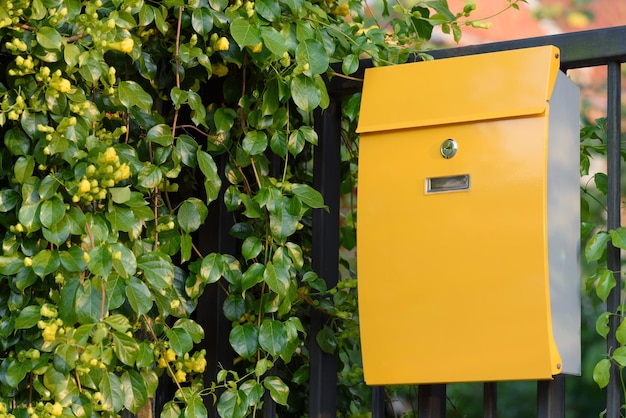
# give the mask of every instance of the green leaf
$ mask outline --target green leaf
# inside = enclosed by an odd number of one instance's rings
[[[329,55],[323,44],[315,39],[307,39],[300,43],[296,49],[296,62],[301,65],[309,64],[309,68],[302,73],[310,77],[311,76],[321,74],[327,71],[329,66]]]
[[[221,394],[217,403],[217,410],[220,417],[237,418],[243,418],[246,416],[248,409],[248,404],[245,392],[231,389],[225,391]]]
[[[284,349],[288,341],[285,325],[281,321],[273,320],[264,320],[259,331],[259,344],[261,347],[275,358],[279,356]]]
[[[245,136],[243,140],[242,147],[245,152],[250,156],[258,155],[264,152],[267,147],[268,143],[267,135],[261,131],[249,131]]]
[[[204,331],[200,325],[196,322],[190,319],[186,318],[179,318],[173,326],[174,329],[179,328],[184,329],[187,334],[192,338],[193,342],[197,344],[201,342],[202,338],[204,338]]]
[[[280,15],[281,11],[279,2],[272,0],[255,0],[255,11],[261,16],[268,21],[271,22],[275,21]],[[267,27],[263,26],[262,29]]]
[[[120,379],[115,374],[110,372],[108,373],[104,372],[100,384],[100,391],[102,394],[102,398],[101,403],[113,409],[113,411],[117,412],[121,410],[124,404],[124,393],[122,389],[122,385]]]
[[[205,256],[201,264],[200,275],[206,284],[216,283],[222,276],[224,271],[224,261],[221,254],[216,253],[212,253]]]
[[[248,19],[241,17],[237,17],[230,23],[230,32],[233,38],[242,49],[247,46],[256,46],[261,42],[259,30],[255,25],[250,24]]]
[[[48,50],[60,50],[63,43],[63,38],[57,30],[49,26],[45,26],[40,28],[36,35],[37,42],[44,48]]]
[[[608,385],[610,378],[610,368],[611,364],[609,359],[601,359],[595,366],[593,370],[593,379],[600,388],[604,388]]]
[[[137,175],[138,185],[141,187],[148,189],[153,189],[159,186],[162,180],[163,175],[159,167],[152,164],[148,163],[143,166]]]
[[[16,128],[12,128],[4,134],[4,145],[13,155],[18,156],[24,156],[28,155],[30,150],[31,142],[30,138],[21,130]]]
[[[611,239],[611,235],[604,231],[600,231],[592,237],[587,243],[584,250],[585,258],[590,262],[599,260],[604,254],[606,250],[606,245]]]
[[[265,45],[277,58],[281,58],[286,51],[288,50],[287,43],[281,34],[274,28],[270,26],[261,26],[261,36]],[[278,7],[278,3],[272,1],[272,3]],[[257,0],[256,4],[258,7],[259,3],[258,0]]]
[[[233,126],[235,120],[237,116],[236,112],[230,108],[217,108],[214,114],[214,122],[216,126],[217,132],[229,132]]]
[[[243,291],[251,288],[255,285],[261,282],[263,278],[265,266],[259,263],[255,263],[248,267],[248,268],[243,274],[241,282],[241,286]]]
[[[23,381],[30,370],[30,362],[21,362],[16,359],[9,359],[9,364],[6,370],[5,379],[7,384],[11,387],[17,388],[19,384]]]
[[[626,342],[626,321],[622,320],[616,331],[616,338],[619,343],[625,346]]]
[[[289,388],[279,377],[275,376],[267,376],[263,381],[264,387],[270,391],[270,395],[273,400],[278,404],[287,406],[287,402],[289,394]]]
[[[166,289],[171,287],[174,279],[174,267],[172,263],[164,257],[167,257],[161,253],[153,252],[141,256],[137,260],[138,269],[142,270],[147,282],[156,289]]]
[[[112,334],[113,346],[113,350],[120,361],[126,365],[133,366],[137,357],[139,351],[139,347],[136,340],[132,337],[118,331],[114,331]]]
[[[26,156],[20,156],[15,163],[14,167],[14,171],[15,179],[18,183],[23,184],[28,178],[32,176],[35,165],[34,157],[30,155]]]
[[[89,259],[88,266],[92,273],[101,276],[105,278],[110,274],[112,267],[112,255],[109,246],[98,246],[89,251]]]
[[[297,107],[306,112],[311,112],[320,105],[321,99],[321,94],[314,80],[304,75],[301,74],[292,78],[290,83],[290,87],[292,98]]]
[[[112,257],[112,265],[114,270],[122,277],[126,279],[135,274],[137,269],[137,263],[134,252],[121,243],[114,243],[110,245]]]
[[[241,357],[248,358],[252,357],[256,352],[258,348],[258,331],[254,326],[248,323],[244,323],[243,325],[237,324],[231,331],[229,337],[229,342],[232,347]]]
[[[330,354],[334,353],[337,347],[337,342],[334,331],[329,326],[325,325],[322,330],[319,331],[316,336],[316,341],[320,347],[323,351]]]
[[[131,329],[130,320],[125,316],[121,314],[114,314],[104,320],[105,323],[115,330],[122,333],[126,332]]]
[[[33,270],[37,276],[43,278],[47,275],[56,271],[60,265],[60,260],[58,252],[45,249],[39,252],[32,258],[32,266]]]
[[[112,200],[116,203],[121,204],[128,202],[131,198],[131,193],[130,189],[127,185],[126,187],[117,187],[109,188],[108,190]]]
[[[148,395],[146,386],[142,377],[139,373],[132,369],[124,372],[120,379],[124,396],[124,405],[128,410],[135,415],[148,400]]]
[[[102,305],[104,301],[101,288],[98,292],[92,285],[91,281],[85,281],[83,284],[78,286],[76,290],[75,309],[78,320],[81,324],[87,324],[99,322],[101,318],[103,306],[106,310],[106,304]]]
[[[169,341],[170,347],[178,356],[182,356],[190,351],[193,347],[193,340],[189,334],[185,329],[181,328],[171,328],[166,331],[166,335]]]
[[[58,196],[54,196],[49,199],[42,202],[40,208],[40,220],[42,225],[48,228],[50,228],[61,221],[65,214],[65,203]]]
[[[285,265],[281,262],[271,263],[273,262],[267,262],[263,275],[263,279],[272,291],[283,297],[287,297],[290,284],[290,276],[289,271]]]
[[[26,329],[34,327],[38,322],[41,318],[40,309],[40,305],[29,305],[20,311],[15,321],[14,328],[17,329]]]
[[[243,241],[242,248],[242,254],[247,262],[248,261],[258,256],[262,249],[262,242],[259,238],[254,236],[250,236]]]
[[[615,349],[611,355],[611,358],[619,364],[620,368],[622,368],[626,366],[626,347],[622,346]]]
[[[15,208],[18,203],[19,203],[20,199],[20,195],[15,191],[11,189],[4,189],[0,191],[0,212],[7,212]]]
[[[146,140],[153,142],[165,147],[170,146],[173,142],[174,139],[172,135],[172,131],[169,125],[163,124],[158,124],[149,129],[146,135]]]
[[[147,286],[141,281],[132,275],[126,288],[126,295],[131,306],[138,316],[148,313],[152,306],[153,305],[152,296]]]
[[[208,215],[208,210],[205,204],[201,200],[192,197],[183,202],[178,210],[177,219],[178,223],[182,230],[188,233],[196,231],[203,223]]]
[[[280,242],[283,242],[288,237],[296,232],[299,221],[299,216],[294,214],[289,208],[292,202],[288,198],[284,197],[282,199],[282,205],[278,206],[270,212],[270,230],[274,238]]]
[[[352,74],[358,70],[359,66],[359,56],[355,54],[350,54],[346,56],[345,56],[342,62],[342,71],[345,75],[349,75]]]
[[[194,8],[191,21],[193,29],[200,35],[205,35],[209,33],[213,27],[213,16],[208,8],[202,7],[198,8]]]
[[[597,318],[595,326],[597,333],[603,337],[604,338],[606,338],[610,330],[609,325],[609,319],[611,315],[609,312],[604,312]]]
[[[198,149],[197,154],[197,158],[198,164],[205,178],[204,184],[207,197],[207,204],[217,199],[218,198],[221,186],[221,180],[215,163],[212,157],[208,153]]]
[[[312,208],[325,208],[324,202],[321,193],[309,186],[304,184],[295,184],[292,189],[292,193],[302,201],[303,203]]]
[[[16,256],[0,256],[0,274],[7,275],[11,275],[15,274],[24,267],[23,260]]]
[[[53,363],[55,369],[63,373],[68,373],[77,366],[75,365],[79,359],[78,351],[75,345],[63,343],[58,346],[55,350],[54,358]]]
[[[611,291],[616,285],[615,277],[612,272],[607,269],[601,269],[599,273],[599,278],[598,282],[596,286],[596,293],[600,299],[605,303]]]
[[[626,249],[626,228],[624,227],[620,227],[616,229],[609,231],[609,232],[613,246],[614,246],[621,249]]]
[[[151,95],[144,91],[144,89],[137,83],[133,81],[121,81],[117,89],[119,100],[125,107],[129,109],[134,106],[136,106],[146,111],[150,111],[153,103]]]

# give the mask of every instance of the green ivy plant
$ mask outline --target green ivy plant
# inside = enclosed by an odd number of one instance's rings
[[[310,186],[311,150],[319,139],[312,126],[312,111],[329,106],[326,79],[353,75],[363,56],[380,65],[406,61],[411,54],[423,54],[435,26],[459,40],[462,26],[484,27],[484,22],[470,19],[474,3],[453,14],[445,0],[420,1],[410,7],[384,0],[381,16],[372,15],[367,2],[358,0],[201,0],[152,2],[139,0],[0,0],[0,133],[0,217],[2,248],[0,259],[0,417],[114,417],[148,408],[162,377],[169,377],[177,389],[162,411],[161,417],[206,417],[205,397],[214,402],[221,417],[256,416],[266,391],[278,405],[293,411],[300,403],[289,387],[307,381],[307,319],[310,309],[322,309],[333,318],[316,339],[326,351],[341,349],[342,380],[351,387],[359,384],[355,280],[350,271],[335,289],[329,289],[310,267],[310,211],[325,208],[321,195]],[[238,357],[236,370],[222,369],[208,387],[204,384],[205,352],[194,348],[205,338],[203,328],[191,317],[206,286],[218,286],[226,295],[223,312],[233,325],[228,338]],[[197,247],[197,233],[216,205],[224,205],[236,221],[231,233],[239,242],[237,254],[203,253]],[[367,408],[353,390],[354,400],[346,402],[346,414],[357,414]],[[344,246],[353,245],[353,215],[344,228]],[[356,117],[358,99],[346,104],[352,123]],[[345,171],[346,194],[352,192],[351,172]],[[520,0],[507,0],[502,8],[516,8]],[[218,170],[217,157],[228,160],[223,171]]]

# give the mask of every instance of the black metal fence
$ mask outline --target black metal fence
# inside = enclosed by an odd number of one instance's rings
[[[621,65],[626,59],[626,26],[613,28],[434,51],[430,54],[437,59],[543,45],[554,45],[560,48],[562,70],[598,66],[608,66],[607,88],[608,92],[607,114],[608,134],[608,229],[620,227],[621,191],[620,177],[621,167],[620,147],[621,125]],[[327,280],[329,288],[336,284],[339,272],[340,144],[341,101],[348,95],[361,90],[362,85],[359,81],[336,77],[329,82],[330,107],[316,115],[316,127],[320,140],[315,152],[314,185],[323,195],[329,211],[317,210],[313,218],[313,266],[319,274]],[[322,328],[325,318],[317,311],[312,318],[310,342],[309,418],[331,418],[336,416],[337,357],[322,352],[315,340],[316,331]],[[207,376],[216,376],[218,363],[228,367],[232,360],[228,343],[229,325],[221,313],[222,300],[217,288],[208,289],[204,301],[200,303],[198,315],[206,331],[207,361],[215,370],[207,370]],[[554,381],[537,381],[537,418],[557,418],[565,416],[565,377],[559,376]],[[418,414],[420,418],[443,418],[446,413],[446,385],[429,385],[418,387]],[[229,252],[235,249],[233,239],[229,236],[230,218],[225,212],[213,218],[215,223],[208,226],[212,240],[202,252],[217,251]],[[620,417],[621,391],[618,367],[614,366],[607,392],[607,418]],[[484,384],[483,417],[490,418],[497,417],[497,383],[489,382]],[[616,281],[620,284],[621,259],[619,249],[608,246],[608,269],[614,272]],[[376,386],[373,390],[372,418],[384,417],[384,388]],[[607,310],[615,312],[620,303],[620,285],[612,290],[607,302]],[[609,349],[619,346],[613,333],[619,324],[617,316],[612,318],[608,340]],[[269,418],[275,415],[273,404],[267,401],[263,415]],[[370,61],[363,60],[356,78],[362,78],[364,69],[372,65]],[[210,416],[216,416],[213,410]]]

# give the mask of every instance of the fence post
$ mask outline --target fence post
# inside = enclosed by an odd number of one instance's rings
[[[445,418],[446,414],[446,384],[434,384],[432,385],[420,385],[418,388],[418,416],[421,418]]]
[[[537,382],[537,418],[565,418],[565,375],[558,375],[554,376],[554,380],[543,380]]]
[[[315,129],[319,137],[314,156],[314,176],[313,185],[323,196],[329,211],[319,209],[313,210],[312,267],[326,282],[329,289],[337,284],[339,269],[339,225],[340,167],[341,161],[340,146],[341,110],[340,101],[331,95],[330,105],[325,111],[315,111]],[[334,418],[336,414],[337,382],[337,372],[338,358],[337,354],[329,354],[322,351],[316,340],[316,335],[324,327],[328,316],[314,309],[311,314],[311,322],[309,335],[310,343],[309,418]]]
[[[620,228],[621,194],[621,69],[620,63],[612,60],[608,64],[607,93],[607,174],[608,178],[607,197],[607,226],[609,230]],[[621,281],[621,268],[620,249],[615,247],[609,242],[607,246],[607,268],[613,272],[616,285],[611,291],[607,299],[607,311],[615,313],[620,305]],[[616,362],[611,362],[610,379],[607,389],[607,418],[619,418],[622,403],[621,396],[621,373]],[[611,315],[609,321],[610,332],[607,337],[607,348],[609,353],[619,346],[615,332],[620,323],[620,318],[616,315]]]

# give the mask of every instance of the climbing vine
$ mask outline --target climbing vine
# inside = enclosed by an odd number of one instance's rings
[[[332,319],[316,339],[326,351],[341,349],[342,379],[354,399],[345,401],[345,415],[361,413],[365,407],[355,386],[359,383],[355,282],[346,261],[347,276],[333,290],[310,268],[310,211],[325,208],[321,194],[310,186],[311,150],[320,140],[313,128],[312,111],[328,107],[327,78],[351,76],[358,68],[360,57],[370,57],[377,66],[401,62],[426,51],[435,26],[459,40],[463,26],[483,27],[486,23],[469,18],[476,7],[470,2],[459,12],[451,12],[445,0],[420,1],[411,6],[383,0],[383,13],[375,15],[366,1],[306,0],[165,0],[0,0],[0,129],[2,141],[0,153],[0,417],[115,417],[126,411],[136,414],[148,407],[160,382],[169,378],[176,388],[161,417],[206,417],[205,399],[215,403],[222,417],[256,416],[266,392],[280,406],[293,412],[303,401],[289,387],[307,381],[307,315],[311,309],[323,309]],[[226,296],[222,312],[233,323],[228,339],[238,358],[236,369],[222,369],[207,386],[203,377],[207,364],[204,351],[195,348],[205,337],[203,328],[192,318],[205,287],[217,285]],[[235,222],[230,232],[240,243],[235,253],[202,253],[198,231],[220,204],[230,211]],[[344,246],[353,245],[353,219],[350,214],[343,230]],[[355,121],[358,100],[346,104],[350,120]],[[345,170],[346,193],[351,193],[351,170]],[[506,0],[502,8],[516,8],[520,0]],[[355,164],[346,153],[346,164]]]

